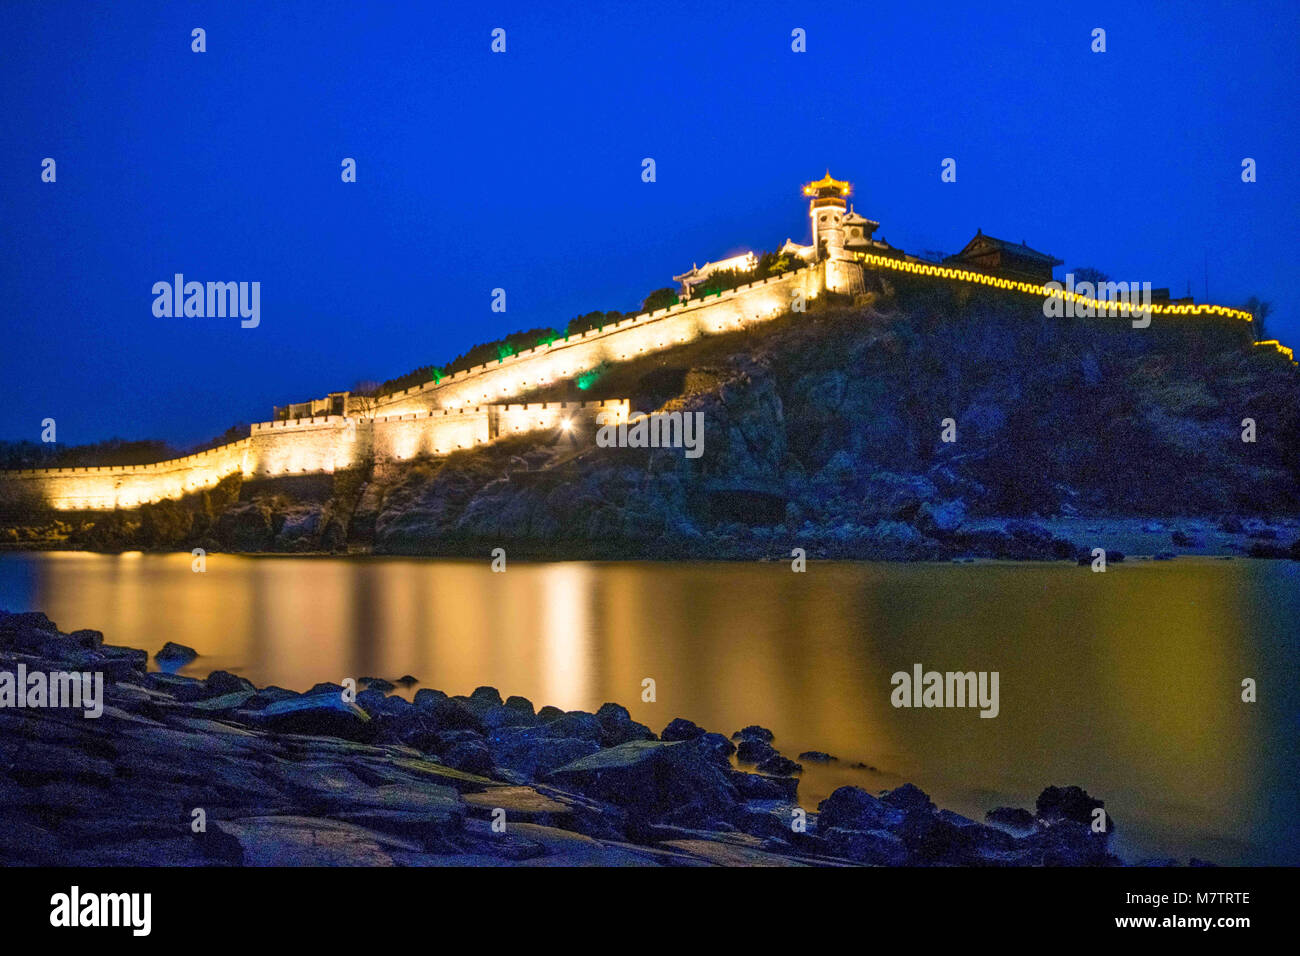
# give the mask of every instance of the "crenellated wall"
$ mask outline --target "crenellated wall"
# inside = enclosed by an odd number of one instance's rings
[[[734,289],[625,319],[604,328],[576,335],[382,398],[371,421],[331,413],[347,402],[342,393],[286,407],[312,416],[253,424],[248,438],[196,455],[144,466],[0,472],[0,507],[50,506],[62,510],[108,510],[175,498],[216,485],[221,479],[236,472],[247,478],[330,473],[366,462],[394,462],[425,455],[443,455],[512,434],[558,429],[566,419],[579,426],[591,425],[600,410],[612,411],[626,421],[628,401],[503,405],[511,397],[557,381],[573,379],[604,364],[625,361],[786,314],[798,293],[808,302],[825,292],[828,264],[823,262]],[[835,263],[831,288],[843,286],[843,263]]]
[[[462,409],[417,412],[359,421],[335,415],[253,424],[249,437],[202,453],[149,465],[28,470],[0,472],[0,504],[9,508],[49,506],[59,510],[111,510],[176,498],[214,486],[226,476],[238,473],[247,479],[304,474],[327,474],[367,462],[385,463],[429,455],[443,455],[512,434],[561,429],[567,421],[573,429],[589,430],[599,412],[611,413],[612,421],[626,421],[629,411],[627,399],[598,402],[478,406]]]
[[[576,377],[606,362],[613,363],[681,345],[706,335],[732,331],[745,324],[770,320],[789,311],[795,292],[801,292],[806,300],[814,299],[824,291],[825,262],[801,270],[623,320],[609,326],[519,352],[500,361],[480,365],[435,382],[412,387],[379,399],[379,414],[397,414],[468,407],[500,401],[535,388]],[[861,269],[854,262],[847,265],[850,269]]]

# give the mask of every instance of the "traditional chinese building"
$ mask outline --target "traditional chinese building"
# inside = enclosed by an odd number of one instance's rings
[[[1017,244],[983,234],[980,229],[962,251],[943,260],[944,264],[996,274],[1009,278],[1038,283],[1043,283],[1053,280],[1053,268],[1064,263],[1048,254],[1032,249],[1024,243]]]

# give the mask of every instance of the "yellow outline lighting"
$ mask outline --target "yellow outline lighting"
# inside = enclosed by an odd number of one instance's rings
[[[991,275],[948,267],[903,261],[865,253],[855,253],[856,257],[868,266],[915,274],[975,283],[999,289],[1064,299],[1100,310],[1108,311],[1118,307],[1114,301],[1099,300],[1061,289],[1051,289],[1044,285],[1007,279]],[[1153,304],[1142,309],[1149,309],[1153,315],[1218,315],[1253,322],[1251,312],[1217,305]]]
[[[828,169],[823,179],[805,184],[803,188],[804,195],[812,197],[817,195],[820,189],[831,188],[838,190],[840,196],[850,195],[851,185],[848,181],[839,181],[830,176]]]
[[[1293,349],[1282,345],[1279,340],[1262,340],[1254,343],[1256,347],[1263,346],[1272,346],[1280,353],[1295,364],[1300,364],[1295,362]]]

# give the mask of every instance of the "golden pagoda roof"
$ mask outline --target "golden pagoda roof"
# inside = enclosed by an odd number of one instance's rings
[[[842,196],[848,196],[851,190],[851,184],[847,181],[837,180],[831,177],[828,169],[822,179],[805,184],[803,188],[804,194],[808,196],[818,196],[822,190],[832,189],[837,191]]]

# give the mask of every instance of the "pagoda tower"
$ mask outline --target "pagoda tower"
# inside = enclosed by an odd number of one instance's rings
[[[840,259],[844,254],[844,220],[847,210],[847,198],[851,192],[850,182],[833,179],[828,170],[822,179],[803,185],[803,193],[810,198],[809,214],[812,224],[812,242],[815,260],[822,257],[821,242],[825,241],[827,258]]]

